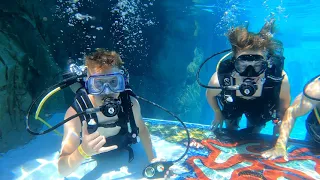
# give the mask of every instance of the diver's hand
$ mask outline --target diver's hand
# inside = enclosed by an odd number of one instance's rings
[[[192,140],[190,143],[190,147],[193,147],[199,149],[200,148],[204,148],[204,146],[200,143],[195,140]]]
[[[90,156],[106,152],[111,151],[118,148],[116,145],[107,147],[103,147],[103,146],[106,142],[106,141],[105,137],[100,135],[97,131],[91,134],[88,133],[87,126],[87,122],[85,121],[83,121],[82,132],[82,141],[81,145],[83,150],[86,154]]]
[[[150,163],[161,162],[166,162],[167,160],[163,158],[153,158],[150,162]]]
[[[220,111],[216,111],[218,112],[215,112],[215,116],[213,121],[212,122],[211,130],[214,132],[218,127],[222,128],[223,124],[225,118],[224,117]]]
[[[283,144],[285,143],[276,143],[275,147],[269,150],[263,152],[261,156],[264,158],[269,158],[267,159],[272,160],[278,157],[284,157],[284,160],[288,161],[287,151],[286,149],[286,145]]]

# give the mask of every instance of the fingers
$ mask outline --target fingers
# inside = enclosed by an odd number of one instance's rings
[[[269,160],[273,160],[277,158],[283,156],[273,152],[268,152],[263,154],[262,153],[262,157]]]
[[[94,149],[94,148],[98,143],[104,139],[104,137],[102,136],[98,136],[98,137],[88,142],[88,146],[92,149]]]
[[[99,137],[100,135],[101,134],[97,131],[93,133],[88,135],[85,137],[88,142],[89,142]]]
[[[82,135],[84,136],[89,134],[87,128],[87,122],[86,121],[82,121]]]
[[[220,130],[223,126],[223,121],[221,121],[219,122]]]
[[[97,142],[99,143],[95,145],[93,149],[97,152],[98,152],[101,147],[106,143],[106,140],[104,136],[100,142]],[[98,138],[97,137],[97,139],[98,139]]]
[[[163,158],[155,158],[151,160],[150,163],[161,162],[163,162],[167,160]]]
[[[272,155],[272,156],[267,159],[269,160],[273,160],[281,156],[277,155],[273,154],[275,155]]]
[[[264,152],[263,152],[261,156],[266,159],[268,159],[273,158],[273,160],[276,154],[274,151],[275,150],[270,149],[272,150],[268,150]]]
[[[217,127],[218,123],[217,121],[213,121],[211,128],[212,131],[215,131],[216,130],[218,126]]]
[[[214,132],[217,128],[218,127],[213,125],[211,129],[212,132]]]
[[[164,176],[164,179],[169,179],[173,178],[174,180],[175,176],[175,175],[173,171],[169,169],[170,170],[167,170]]]
[[[264,152],[261,156],[266,159],[270,157],[271,156],[269,152],[267,151],[268,152]]]
[[[98,151],[98,153],[102,153],[107,152],[114,150],[118,148],[118,146],[114,145],[113,146],[105,147],[101,147]]]
[[[203,148],[203,145],[202,144],[195,141],[193,141],[190,143],[190,147],[201,148]]]
[[[170,173],[169,170],[167,171],[166,172],[164,176],[164,179],[166,179],[170,177]]]

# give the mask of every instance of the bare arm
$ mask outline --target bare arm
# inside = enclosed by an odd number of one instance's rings
[[[287,75],[285,71],[283,71],[282,75],[284,75],[284,78],[281,85],[280,98],[279,107],[280,105],[280,110],[279,114],[280,116],[280,120],[282,120],[287,109],[289,108],[291,100],[290,90],[290,86],[289,81]]]
[[[80,137],[81,125],[80,120],[78,117],[64,124],[64,137],[63,137],[61,153],[58,162],[58,170],[61,175],[66,176],[67,176],[80,166],[84,159],[77,149],[77,148],[80,144]],[[74,109],[70,107],[67,111],[65,115],[65,119],[75,114],[77,114],[76,113]]]
[[[221,89],[207,89],[206,91],[206,95],[207,101],[215,113],[220,112],[221,112],[216,99],[215,97],[221,92]],[[220,86],[219,83],[217,75],[217,73],[214,73],[211,78],[208,84],[209,84],[209,86],[219,87]]]
[[[154,154],[152,150],[152,146],[150,134],[142,118],[141,111],[141,109],[139,103],[136,98],[131,97],[131,100],[133,104],[133,106],[132,108],[136,124],[139,129],[139,136],[141,140],[143,145],[149,161],[150,161],[155,158]]]
[[[315,101],[312,100],[306,97],[301,93],[295,99],[293,103],[287,110],[285,113],[280,129],[280,135],[277,141],[278,144],[282,144],[286,147],[287,142],[293,126],[297,117],[302,116],[310,112],[315,106],[319,106],[319,102]],[[320,98],[320,93],[316,90],[320,90],[320,81],[319,81],[312,83],[307,87],[306,92],[307,94],[312,96],[313,97]]]

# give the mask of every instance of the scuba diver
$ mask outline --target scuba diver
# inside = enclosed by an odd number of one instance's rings
[[[63,80],[43,91],[31,104],[28,110],[25,121],[26,125],[26,130],[33,135],[43,135],[54,131],[59,135],[57,128],[64,125],[64,132],[61,151],[58,162],[58,170],[61,175],[68,176],[80,166],[84,160],[93,156],[118,149],[126,149],[129,153],[129,163],[134,159],[134,153],[130,145],[138,143],[141,140],[150,164],[146,166],[142,172],[142,176],[148,179],[167,178],[173,175],[170,167],[184,158],[188,153],[191,141],[190,135],[187,127],[180,118],[165,108],[155,103],[133,93],[129,85],[129,75],[127,71],[123,66],[123,62],[120,57],[116,52],[103,49],[97,49],[97,51],[92,53],[85,57],[85,65],[78,66],[74,63],[70,62],[69,68],[70,72],[63,74]],[[185,151],[181,156],[174,160],[166,160],[159,158],[155,158],[152,148],[151,140],[149,132],[142,119],[140,106],[137,99],[141,100],[166,112],[179,121],[185,130],[187,138],[187,145]],[[59,91],[68,87],[76,94],[74,102],[68,109],[65,115],[64,120],[53,126],[40,117],[41,110],[47,100]],[[35,120],[38,120],[50,128],[40,132],[36,132],[30,128],[30,117],[33,108],[41,97],[43,97],[37,107],[34,117]],[[140,160],[138,164],[144,164]],[[118,161],[120,157],[116,157]]]
[[[97,51],[92,53],[85,57],[85,65],[78,66],[74,63],[70,62],[69,68],[70,72],[63,74],[63,80],[43,91],[31,104],[28,110],[25,121],[26,125],[26,130],[33,135],[43,135],[53,131],[62,136],[56,129],[64,124],[64,132],[61,151],[58,162],[58,170],[61,175],[68,176],[80,166],[84,160],[92,156],[119,149],[126,149],[129,153],[129,163],[134,159],[134,153],[130,145],[138,143],[141,140],[150,164],[144,168],[141,175],[148,179],[167,178],[173,175],[170,168],[174,164],[183,159],[188,153],[191,141],[190,135],[187,127],[180,118],[165,108],[155,103],[133,93],[129,85],[129,75],[127,71],[123,66],[123,62],[120,57],[116,52],[103,49],[97,49]],[[175,160],[166,160],[158,158],[154,156],[149,132],[142,119],[140,106],[137,99],[141,100],[166,112],[179,121],[185,130],[187,138],[187,144],[185,152]],[[69,87],[76,94],[74,102],[68,109],[65,115],[65,119],[57,124],[52,126],[40,117],[41,110],[47,100],[59,91]],[[30,116],[33,108],[41,97],[43,97],[37,107],[34,117],[35,120],[38,120],[50,128],[40,132],[36,132],[30,128]],[[144,164],[140,160],[138,164]],[[118,161],[120,157],[116,157]]]
[[[141,141],[143,145],[149,161],[154,161],[155,157],[152,148],[151,140],[149,132],[142,118],[141,113],[140,106],[132,91],[128,85],[129,75],[122,65],[124,64],[119,55],[113,51],[107,51],[103,49],[98,49],[97,51],[85,57],[85,61],[87,68],[87,76],[82,87],[77,90],[74,103],[69,108],[65,115],[66,119],[89,108],[93,109],[97,108],[97,112],[90,114],[84,114],[69,121],[64,124],[64,133],[61,152],[58,162],[58,170],[61,175],[67,176],[79,167],[84,160],[98,154],[108,152],[117,149],[125,149],[129,151],[129,161],[133,160],[133,152],[130,145]],[[105,107],[101,112],[99,107]]]
[[[224,56],[217,65],[217,69],[210,79],[208,86],[202,85],[207,88],[206,95],[207,100],[214,112],[214,119],[212,122],[212,131],[215,131],[218,127],[222,127],[225,120],[227,129],[231,130],[235,130],[239,128],[239,122],[243,114],[247,117],[247,128],[241,130],[250,133],[259,133],[268,121],[273,120],[275,125],[274,132],[276,132],[286,110],[290,104],[290,87],[286,73],[283,69],[284,61],[282,43],[273,38],[274,25],[275,19],[270,19],[262,28],[259,33],[253,33],[248,31],[248,27],[239,26],[230,30],[227,36],[232,47],[231,52]]]
[[[285,160],[288,161],[287,150],[287,145],[288,139],[296,119],[297,118],[304,115],[309,114],[306,120],[306,126],[307,132],[314,142],[318,145],[320,145],[320,75],[318,75],[309,81],[305,86],[303,92],[298,95],[295,99],[291,106],[289,107],[285,113],[282,123],[280,127],[280,133],[279,137],[276,142],[275,146],[273,148],[262,153],[262,157],[265,158],[274,159],[278,157],[284,157]]]

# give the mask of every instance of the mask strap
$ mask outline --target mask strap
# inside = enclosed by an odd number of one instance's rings
[[[266,55],[266,60],[268,64],[268,68],[271,68],[272,67],[274,63],[272,61],[272,54],[271,56],[269,52],[267,56]]]
[[[123,74],[125,78],[125,84],[128,85],[129,83],[129,73],[127,69],[123,66],[122,65],[121,69],[123,72]]]

